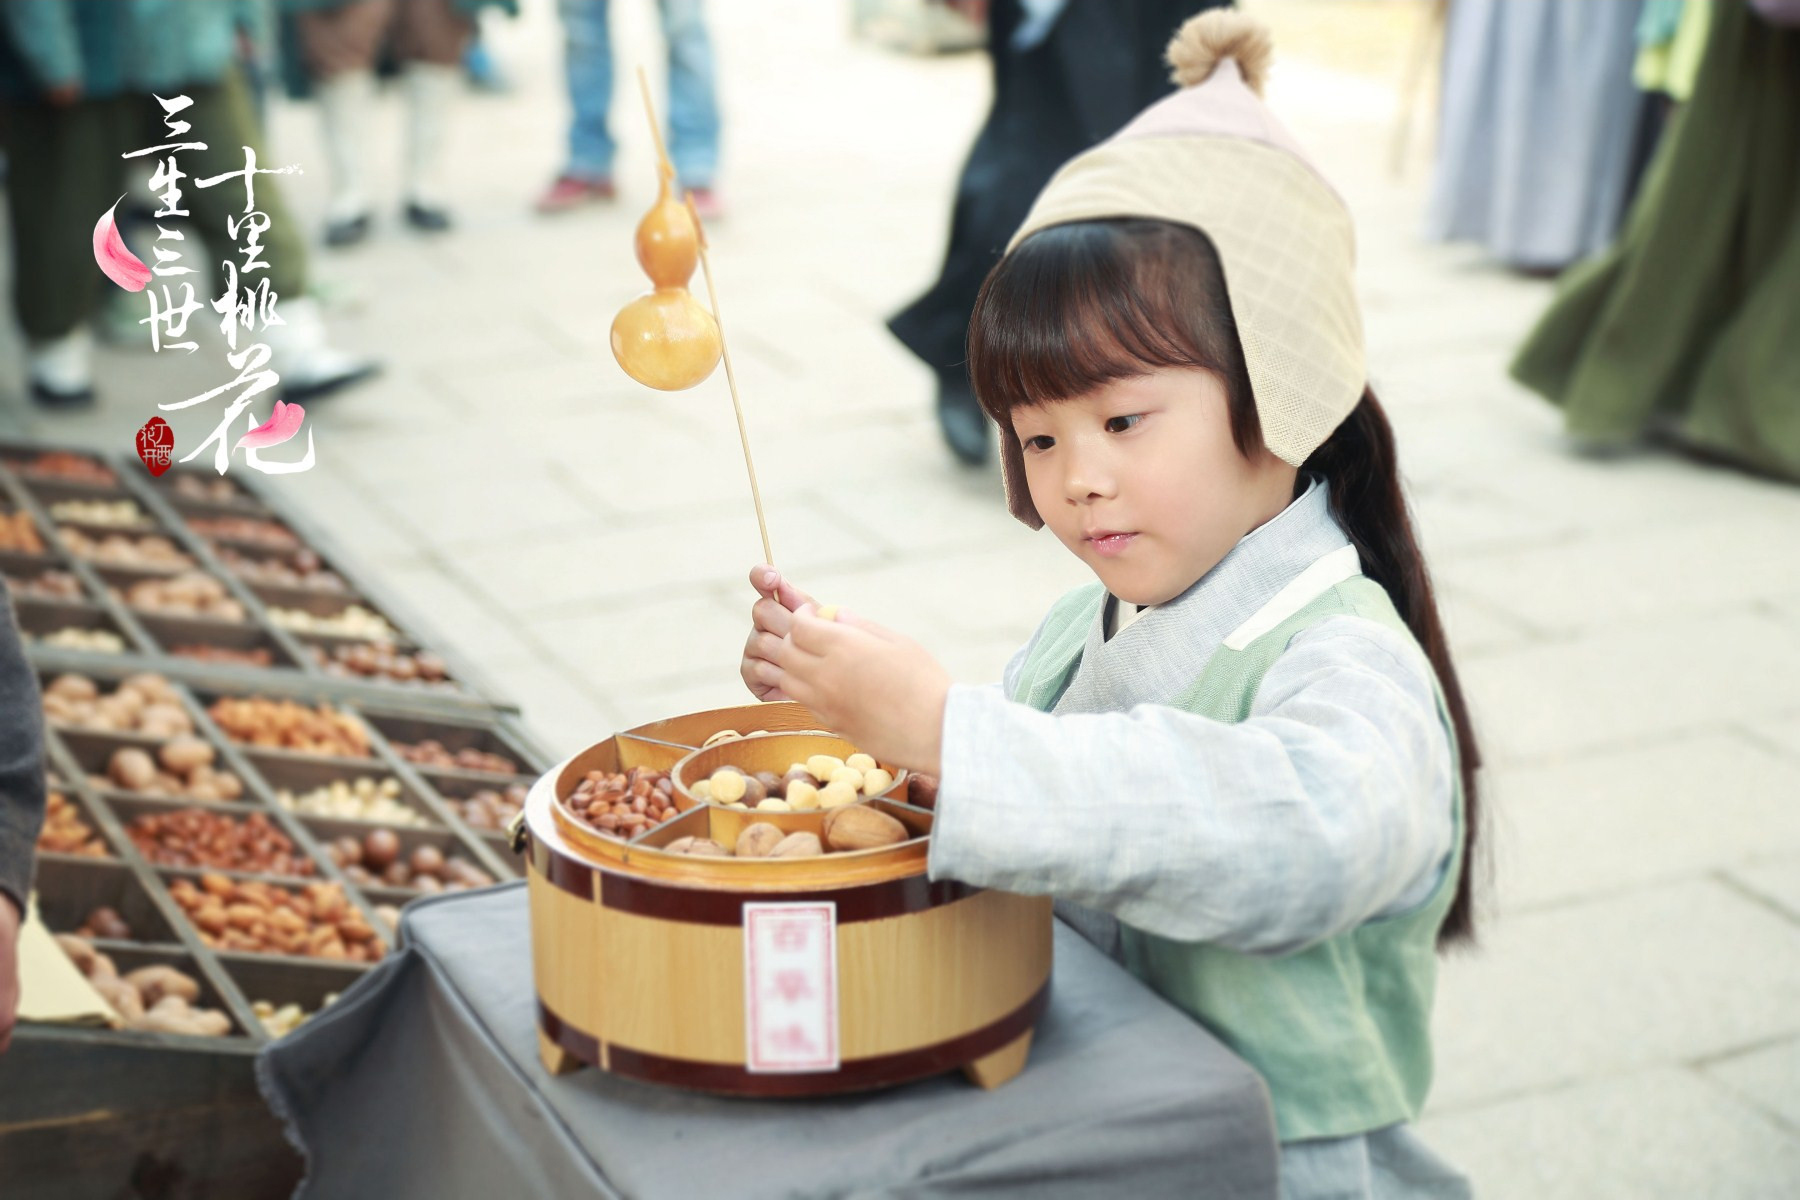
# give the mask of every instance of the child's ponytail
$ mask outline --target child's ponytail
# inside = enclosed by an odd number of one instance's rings
[[[1372,389],[1366,388],[1360,403],[1303,465],[1303,470],[1317,472],[1328,481],[1331,510],[1359,553],[1364,574],[1383,586],[1430,661],[1444,693],[1457,740],[1464,800],[1463,865],[1453,904],[1439,933],[1438,946],[1474,941],[1473,885],[1481,810],[1478,800],[1477,773],[1481,760],[1467,708],[1449,652],[1431,584],[1400,483],[1392,429]]]

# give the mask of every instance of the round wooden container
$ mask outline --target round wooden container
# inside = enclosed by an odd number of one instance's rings
[[[641,1080],[721,1093],[758,1096],[804,1096],[885,1087],[960,1068],[982,1087],[998,1086],[1023,1068],[1033,1028],[1047,1003],[1052,943],[1050,901],[926,879],[930,811],[906,804],[906,780],[869,804],[896,817],[915,836],[897,846],[805,859],[741,859],[668,854],[659,848],[680,837],[706,836],[730,845],[748,821],[811,829],[823,813],[754,813],[693,804],[629,842],[598,834],[561,805],[589,770],[623,771],[635,766],[674,771],[716,730],[816,730],[819,722],[797,704],[763,704],[678,718],[609,738],[552,768],[530,790],[521,824],[526,842],[540,1049],[547,1066],[558,1073],[586,1064]],[[813,915],[830,905],[834,1066],[754,1066],[750,1044],[753,963],[747,971],[746,903]],[[772,736],[768,751],[751,749],[761,738],[725,744],[756,757],[723,759],[762,770],[762,755],[788,755],[794,743]]]

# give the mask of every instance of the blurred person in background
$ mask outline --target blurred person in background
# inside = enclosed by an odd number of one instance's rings
[[[1450,0],[1442,65],[1440,133],[1425,234],[1433,240],[1479,242],[1499,261],[1529,274],[1552,274],[1609,244],[1626,207],[1644,98],[1633,81],[1640,0]]]
[[[94,224],[153,162],[122,159],[121,154],[170,141],[163,110],[153,97],[186,94],[194,103],[180,114],[207,148],[184,150],[178,161],[182,173],[199,179],[244,168],[244,146],[255,146],[260,164],[268,161],[240,63],[267,40],[268,12],[259,0],[9,0],[0,6],[0,129],[6,160],[14,309],[26,336],[29,391],[40,407],[65,408],[93,403],[92,339],[89,327],[107,283],[92,256]],[[315,398],[374,373],[374,363],[331,346],[317,302],[308,296],[308,255],[298,227],[287,213],[275,175],[256,184],[257,206],[271,221],[261,236],[270,290],[279,295],[282,323],[262,331],[288,401]],[[177,226],[198,238],[214,265],[232,255],[226,219],[240,214],[244,193],[231,185],[202,189],[189,184],[180,195],[188,214]]]
[[[1567,430],[1593,448],[1618,446],[1648,435],[1787,479],[1800,481],[1800,0],[1718,0],[1690,98],[1677,109],[1617,245],[1566,275],[1551,306],[1527,339],[1511,367],[1515,378],[1564,409]]]
[[[464,84],[464,54],[474,38],[476,14],[490,5],[516,15],[518,0],[279,0],[282,14],[291,17],[299,56],[311,94],[317,100],[330,167],[331,187],[324,237],[327,246],[346,247],[367,239],[372,227],[372,203],[367,175],[366,133],[374,120],[377,66],[385,47],[399,66],[406,109],[403,212],[407,225],[424,232],[443,232],[453,225],[443,175],[446,137],[457,93]]]
[[[43,821],[46,799],[42,709],[36,679],[24,654],[21,638],[5,583],[0,580],[0,1053],[9,1045],[19,998],[17,939],[31,885],[36,840]]]
[[[936,413],[946,445],[963,464],[981,465],[989,455],[989,424],[977,403],[965,367],[965,340],[979,287],[1050,176],[1067,160],[1115,132],[1150,103],[1174,90],[1163,51],[1182,22],[1205,9],[1226,6],[1223,0],[989,0],[985,7],[993,81],[993,102],[960,176],[953,202],[949,242],[940,276],[928,291],[888,322],[894,335],[937,374]],[[958,5],[979,10],[979,2]]]
[[[565,31],[565,70],[572,110],[566,165],[534,205],[540,214],[553,214],[612,199],[617,195],[612,170],[616,146],[608,125],[615,78],[609,24],[610,0],[559,0],[558,8]],[[691,194],[701,218],[717,218],[723,214],[715,183],[719,158],[720,120],[716,94],[713,50],[701,0],[656,0],[668,51],[668,94],[664,112],[667,149],[681,189]]]

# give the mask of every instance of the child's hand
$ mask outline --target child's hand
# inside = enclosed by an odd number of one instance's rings
[[[810,601],[788,617],[790,635],[769,647],[775,670],[772,683],[782,694],[806,706],[830,728],[881,761],[934,775],[940,772],[942,724],[950,677],[923,647],[891,631],[840,610],[835,620],[819,619]]]
[[[815,601],[782,577],[772,566],[760,564],[750,572],[750,580],[760,595],[752,610],[753,631],[747,641],[740,669],[741,677],[754,695],[761,701],[776,701],[790,699],[776,684],[780,671],[773,661],[773,651],[789,633],[793,612]]]

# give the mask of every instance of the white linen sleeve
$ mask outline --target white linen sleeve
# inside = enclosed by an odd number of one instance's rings
[[[1118,713],[1051,715],[1008,700],[992,688],[953,686],[946,706],[941,777],[929,862],[931,876],[1030,894],[1050,894],[1107,911],[1139,929],[1179,940],[1218,942],[1250,953],[1289,954],[1376,917],[1410,908],[1432,892],[1451,851],[1453,770],[1449,738],[1437,712],[1429,664],[1411,640],[1370,620],[1342,615],[1297,635],[1266,675],[1249,718],[1235,725],[1153,704]]]

